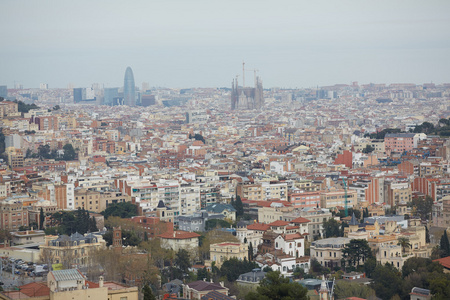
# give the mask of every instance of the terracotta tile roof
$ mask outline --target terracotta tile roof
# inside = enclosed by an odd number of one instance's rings
[[[300,227],[295,225],[293,226],[288,226],[287,225],[286,230],[298,229]]]
[[[310,222],[310,220],[302,217],[299,217],[295,219],[290,222],[291,223],[306,223]]]
[[[280,226],[287,226],[289,223],[285,221],[280,220],[276,220],[278,221],[275,221],[271,223],[270,223],[267,225],[279,227]]]
[[[28,284],[20,286],[20,292],[30,297],[48,296],[50,294],[50,290],[47,285],[43,283],[33,282]]]
[[[194,232],[180,231],[176,231],[172,232],[168,232],[158,235],[158,237],[168,239],[187,239],[200,237],[200,235]]]
[[[302,239],[304,238],[301,234],[297,233],[293,234],[286,234],[284,237],[284,238],[286,241],[289,240],[293,240],[302,238]]]
[[[437,262],[441,264],[444,268],[449,269],[450,269],[450,256],[442,258],[438,259],[432,261],[435,262]]]
[[[256,230],[265,231],[269,229],[271,227],[267,224],[261,223],[253,223],[255,224],[251,224],[247,226],[247,229],[250,230]]]

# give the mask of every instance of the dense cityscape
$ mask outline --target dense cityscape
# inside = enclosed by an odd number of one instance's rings
[[[76,0],[1,0],[0,12],[0,300],[413,300],[450,299],[450,2],[446,0],[370,0],[366,1],[244,0],[211,1],[199,0]]]
[[[450,102],[450,84],[423,83],[363,84],[356,82],[304,89],[264,88],[263,81],[254,70],[246,70],[244,63],[241,78],[235,77],[229,87],[179,89],[152,87],[145,81],[137,88],[132,68],[126,68],[122,87],[106,88],[97,83],[89,87],[50,88],[45,82],[38,88],[0,86],[1,150],[0,205],[3,299],[173,299],[431,299],[449,298],[450,245],[447,233],[450,221]]]

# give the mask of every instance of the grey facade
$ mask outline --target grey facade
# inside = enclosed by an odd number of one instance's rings
[[[6,99],[8,95],[7,87],[6,85],[4,86],[0,86],[0,97],[2,97]]]
[[[105,88],[104,91],[104,97],[103,104],[106,105],[112,106],[114,102],[114,98],[119,96],[119,88]]]
[[[131,67],[127,67],[125,74],[124,81],[124,105],[133,106],[137,105],[136,104],[135,84],[134,77]]]

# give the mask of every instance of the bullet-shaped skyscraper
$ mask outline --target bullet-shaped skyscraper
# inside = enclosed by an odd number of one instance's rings
[[[133,73],[131,68],[127,67],[125,74],[124,81],[124,88],[123,92],[124,96],[124,105],[133,106],[137,105],[136,104],[135,85]]]

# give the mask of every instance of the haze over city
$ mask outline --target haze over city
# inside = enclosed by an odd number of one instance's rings
[[[0,48],[0,82],[9,86],[19,83],[26,88],[37,87],[44,81],[52,88],[65,87],[70,83],[80,87],[102,82],[106,87],[121,86],[123,79],[123,71],[128,65],[133,68],[137,86],[144,81],[153,86],[180,87],[228,87],[244,61],[249,69],[258,69],[266,87],[311,87],[358,81],[362,83],[388,83],[408,82],[420,84],[427,82],[443,83],[450,81],[448,56],[450,45],[450,1],[444,1],[185,1],[1,1],[0,6],[3,16],[0,21],[2,44]]]
[[[450,299],[450,1],[330,1],[233,1],[101,1],[0,1],[0,283],[0,299],[59,300],[163,300],[417,300]]]

